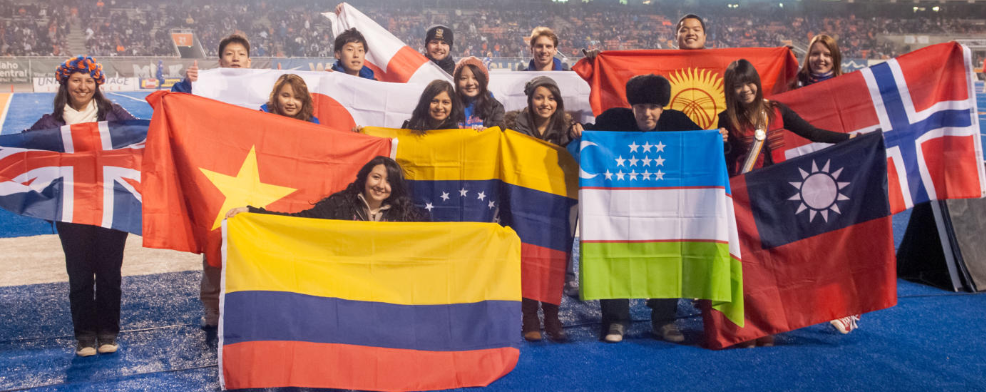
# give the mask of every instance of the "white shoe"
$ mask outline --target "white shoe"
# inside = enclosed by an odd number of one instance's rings
[[[683,335],[673,322],[662,326],[657,330],[653,332],[664,340],[670,342],[679,343],[684,341],[684,337]]]
[[[623,340],[624,332],[624,326],[618,323],[614,323],[610,325],[610,326],[607,334],[604,339],[606,342],[613,343],[618,343]]]
[[[88,341],[84,341],[80,340],[77,344],[76,354],[81,357],[86,357],[96,355],[97,351],[95,345],[95,339]]]
[[[858,328],[857,322],[860,318],[860,315],[853,315],[830,321],[830,324],[838,330],[841,334],[847,334],[853,330]]]

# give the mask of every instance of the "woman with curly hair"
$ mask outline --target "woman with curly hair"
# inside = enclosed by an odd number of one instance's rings
[[[251,206],[234,208],[227,213],[226,217],[230,218],[241,212],[250,212],[313,218],[364,221],[385,221],[404,222],[429,221],[431,217],[414,205],[402,169],[395,160],[378,155],[362,167],[356,175],[356,180],[348,185],[347,188],[315,203],[312,208],[294,213],[275,212]]]

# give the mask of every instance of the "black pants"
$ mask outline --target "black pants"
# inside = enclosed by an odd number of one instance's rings
[[[95,226],[56,222],[59,237],[65,254],[70,290],[69,298],[75,335],[76,339],[91,339],[97,337],[115,337],[120,329],[121,285],[121,269],[125,244],[128,233]]]
[[[612,323],[619,323],[627,327],[630,319],[630,312],[629,299],[610,299],[608,300],[600,300],[602,315],[602,328],[604,335]],[[678,299],[648,299],[646,303],[652,310],[651,315],[652,323],[659,325],[667,324],[674,321],[676,316],[677,304]]]

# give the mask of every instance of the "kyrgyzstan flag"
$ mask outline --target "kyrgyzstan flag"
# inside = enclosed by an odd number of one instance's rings
[[[342,3],[337,8],[337,12],[329,12],[323,13],[332,23],[333,36],[338,36],[346,30],[355,27],[366,39],[368,48],[364,65],[372,69],[377,79],[381,81],[401,83],[412,82],[427,83],[435,79],[451,80],[451,76],[423,55],[414,50],[372,19],[347,3]],[[424,31],[420,31],[423,40]]]
[[[653,73],[666,77],[672,85],[671,99],[667,108],[682,111],[704,129],[717,128],[717,114],[725,110],[723,75],[725,70],[731,62],[741,58],[749,60],[756,68],[761,78],[765,97],[785,91],[799,69],[797,61],[786,47],[773,48],[741,48],[698,50],[654,50],[606,51],[599,54],[594,60],[582,59],[572,69],[591,85],[590,103],[596,117],[608,109],[616,107],[629,107],[625,91],[626,82],[634,76]]]
[[[977,198],[986,196],[986,179],[982,160],[983,154],[970,49],[953,42],[930,46],[868,68],[780,95],[774,98],[786,104],[816,127],[839,132],[869,132],[881,128],[886,140],[891,211],[896,213],[930,200]],[[783,154],[774,154],[780,159],[802,155],[828,145],[811,142],[788,131],[785,135]]]
[[[411,115],[427,83],[389,83],[370,80],[335,72],[219,68],[201,72],[198,81],[194,82],[193,94],[256,110],[269,101],[276,80],[283,74],[294,74],[300,76],[305,82],[314,102],[314,114],[323,126],[342,131],[350,131],[355,125],[368,126],[382,126],[399,128]]]
[[[886,161],[882,134],[876,132],[782,163],[735,177],[730,181],[742,253],[745,325],[740,328],[717,310],[704,310],[706,341],[710,348],[719,349],[738,343],[848,316],[887,308],[896,305],[896,276],[891,217],[887,198]]]
[[[141,178],[143,186],[143,246],[206,254],[210,264],[218,265],[220,260],[221,223],[229,209],[250,205],[275,211],[294,212],[310,208],[316,202],[340,190],[353,181],[358,170],[375,156],[391,156],[391,140],[347,132],[338,132],[310,123],[273,114],[243,108],[188,94],[158,92],[146,98],[154,110],[148,133]]]

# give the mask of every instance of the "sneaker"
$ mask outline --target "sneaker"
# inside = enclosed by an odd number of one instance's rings
[[[579,299],[579,287],[576,283],[572,282],[566,282],[566,283],[563,289],[563,293],[567,296],[577,300]]]
[[[97,352],[96,347],[96,342],[95,338],[91,339],[82,339],[77,342],[76,354],[81,357],[86,357],[96,355]]]
[[[658,327],[656,326],[652,326],[652,333],[657,336],[668,342],[679,343],[684,341],[684,337],[683,335],[673,322],[672,323],[668,323]]]
[[[101,354],[107,354],[114,353],[118,350],[119,346],[116,341],[115,337],[109,337],[107,338],[100,338],[99,341],[98,352]]]
[[[858,328],[857,322],[860,318],[860,315],[853,315],[830,321],[830,324],[838,330],[841,334],[847,334],[853,330]]]
[[[617,323],[614,323],[610,325],[607,335],[604,338],[605,341],[611,343],[618,343],[622,341],[624,336],[624,331],[625,327],[621,324]]]
[[[757,346],[764,347],[773,347],[775,344],[775,340],[774,335],[766,335],[768,336],[761,337],[756,339],[755,341]]]

